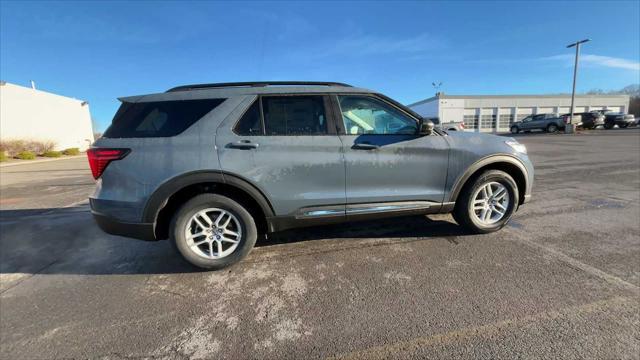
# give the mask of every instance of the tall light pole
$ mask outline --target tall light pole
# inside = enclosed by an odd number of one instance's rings
[[[571,101],[570,119],[570,123],[565,126],[565,133],[573,133],[575,129],[575,126],[573,121],[575,100],[576,82],[578,67],[579,56],[580,50],[580,45],[591,40],[589,39],[585,39],[569,45],[568,44],[567,48],[576,47],[576,51],[574,67],[573,81],[573,85]]]

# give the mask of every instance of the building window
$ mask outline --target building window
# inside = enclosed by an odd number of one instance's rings
[[[473,129],[477,129],[478,127],[478,116],[476,115],[464,115],[463,118],[465,126],[465,128]]]
[[[483,129],[491,129],[495,128],[496,122],[496,115],[482,115],[481,117],[480,128]]]
[[[514,118],[512,114],[501,114],[499,117],[499,128],[506,128],[510,126],[513,122]]]

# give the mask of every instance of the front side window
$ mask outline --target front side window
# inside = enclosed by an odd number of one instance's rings
[[[365,96],[353,96],[339,96],[339,100],[341,111],[346,133],[349,135],[372,134],[407,134],[412,135],[417,133],[417,122],[400,111],[385,103],[377,99]]]
[[[325,112],[324,101],[323,96],[264,96],[262,100],[264,123],[266,135],[286,135],[290,136],[303,135],[327,135],[327,120]]]

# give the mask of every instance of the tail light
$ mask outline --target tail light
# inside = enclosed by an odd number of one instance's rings
[[[570,118],[569,116],[565,116],[564,115],[563,120],[565,124],[569,124]]]
[[[98,179],[102,174],[110,162],[124,158],[130,151],[130,149],[97,148],[92,148],[87,151],[87,154],[90,166],[94,179]]]
[[[460,123],[460,128],[464,130],[465,128],[465,124],[464,123]]]

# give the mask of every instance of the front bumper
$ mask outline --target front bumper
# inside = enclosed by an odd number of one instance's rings
[[[156,240],[154,232],[154,227],[152,223],[130,223],[115,219],[106,215],[92,211],[93,217],[100,229],[109,234],[127,237],[141,240],[150,241]]]

